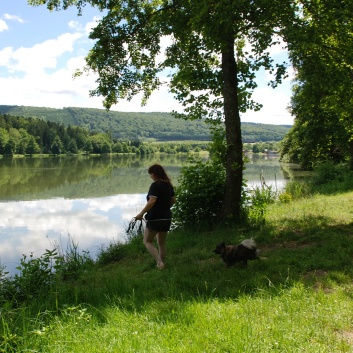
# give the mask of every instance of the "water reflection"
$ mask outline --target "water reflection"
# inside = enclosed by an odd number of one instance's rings
[[[187,157],[178,155],[172,156],[143,156],[127,155],[125,156],[90,156],[68,157],[26,158],[15,159],[5,158],[0,159],[0,200],[28,200],[61,197],[71,198],[108,196],[113,194],[145,192],[146,188],[150,181],[146,176],[147,168],[154,163],[159,163],[166,167],[171,177],[176,181],[181,165],[186,163]]]
[[[70,236],[79,246],[79,250],[88,250],[94,257],[102,244],[106,244],[113,239],[124,241],[124,231],[131,218],[139,212],[145,200],[145,194],[124,194],[98,198],[76,199],[66,199],[62,198],[30,201],[0,203],[0,236],[1,240],[0,255],[1,262],[8,270],[13,271],[18,264],[21,254],[28,254],[32,251],[36,257],[44,253],[45,249],[51,249],[54,243],[59,243],[65,249]]]
[[[176,184],[181,166],[186,163],[186,156],[149,156],[144,158],[136,156],[110,157],[84,157],[77,157],[26,159],[0,159],[0,263],[13,273],[22,255],[33,252],[35,256],[40,256],[47,249],[52,249],[54,242],[61,243],[64,249],[70,236],[78,245],[80,250],[88,250],[94,257],[101,245],[106,244],[113,239],[124,241],[126,227],[131,218],[142,209],[145,202],[145,194],[151,182],[147,172],[148,166],[155,162],[163,164]],[[245,171],[245,176],[250,187],[259,183],[262,172],[268,185],[275,184],[277,188],[281,188],[291,176],[291,168],[286,169],[278,162],[278,158],[255,157],[250,160]]]

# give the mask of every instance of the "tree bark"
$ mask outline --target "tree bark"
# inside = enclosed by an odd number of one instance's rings
[[[238,81],[237,77],[238,71],[234,49],[234,37],[230,34],[222,50],[223,93],[224,103],[224,112],[226,135],[227,148],[226,161],[226,190],[223,204],[221,212],[221,218],[237,221],[240,219],[241,211],[241,196],[242,190],[243,168],[241,125],[239,110],[238,87]]]
[[[349,142],[350,156],[350,170],[353,171],[353,136]]]

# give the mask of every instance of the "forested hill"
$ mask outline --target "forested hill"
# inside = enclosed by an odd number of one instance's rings
[[[170,113],[151,112],[153,113],[107,111],[102,109],[80,108],[71,107],[67,108],[59,109],[40,107],[20,106],[0,105],[0,114],[7,114],[12,116],[25,117],[40,118],[44,120],[63,124],[66,126],[78,126],[93,132],[103,132],[111,134],[113,138],[134,140],[135,139],[145,139],[152,138],[160,141],[177,140],[210,140],[209,127],[202,121],[188,121],[174,118]],[[247,123],[242,123],[243,143],[277,141],[281,141],[291,127],[290,125],[278,125]]]

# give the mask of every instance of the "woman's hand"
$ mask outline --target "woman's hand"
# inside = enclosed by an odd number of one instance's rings
[[[142,220],[143,219],[143,215],[145,214],[140,213],[134,217],[136,220]]]

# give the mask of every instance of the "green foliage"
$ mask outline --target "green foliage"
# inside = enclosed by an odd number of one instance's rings
[[[347,171],[347,166],[344,164],[335,164],[332,162],[329,161],[318,164],[316,168],[311,181],[315,185],[320,185],[329,183],[337,181],[338,182],[342,182],[345,178]]]
[[[294,90],[294,96],[292,99],[292,109],[296,116],[295,122],[292,128],[280,144],[281,158],[293,162],[299,163],[304,168],[309,170],[314,168],[317,164],[328,160],[335,163],[339,163],[346,160],[349,155],[349,137],[338,115],[336,114],[329,114],[321,108],[312,108],[313,105],[319,104],[319,95],[315,99],[310,92],[314,89],[307,84],[303,87],[298,84],[298,88]],[[298,90],[305,91],[299,94]]]
[[[109,244],[100,247],[100,248],[97,255],[97,264],[102,265],[106,265],[112,263],[118,262],[124,258],[126,257],[126,253],[125,248],[126,248],[122,242],[118,241],[110,241]]]
[[[71,280],[77,280],[80,275],[85,271],[91,268],[94,263],[91,257],[89,252],[84,250],[80,251],[77,244],[69,235],[67,243],[66,248],[62,248],[64,247],[57,243],[54,248],[56,252],[55,257],[55,264],[53,267],[55,271],[55,275],[60,279],[66,281]]]
[[[255,153],[260,153],[261,150],[260,149],[258,145],[259,144],[254,144],[252,147],[252,152]]]
[[[74,127],[68,126],[66,129],[63,124],[46,121],[40,118],[26,117],[17,117],[5,114],[0,116],[0,125],[5,127],[0,129],[0,154],[8,155],[21,154],[26,154],[31,155],[41,153],[57,155],[68,152],[75,153],[83,151],[85,143],[90,137],[88,131],[78,127]]]
[[[346,192],[346,191],[353,190],[353,172],[350,170],[348,165],[343,163],[337,164],[331,161],[327,161],[318,164],[309,177],[304,180],[296,180],[288,182],[285,187],[285,193],[289,195],[291,199],[295,200],[296,199],[310,196],[316,194],[330,194]]]
[[[211,158],[213,165],[218,165],[220,169],[221,168],[225,169],[226,165],[226,155],[227,151],[226,136],[226,132],[223,126],[221,125],[216,125],[218,124],[211,126],[212,138],[212,143],[210,144],[208,149],[210,154],[210,160]]]
[[[256,186],[251,189],[247,191],[247,200],[246,204],[244,208],[247,218],[247,222],[251,228],[259,228],[265,224],[266,215],[266,211],[269,205],[275,202],[278,196],[276,192],[274,191],[272,186],[261,185],[260,187]]]
[[[51,152],[55,155],[60,155],[63,151],[63,145],[61,140],[59,136],[55,136],[54,140],[51,146]]]
[[[112,240],[107,244],[101,246],[98,252],[96,261],[97,265],[102,266],[109,264],[118,262],[124,259],[129,257],[133,257],[137,254],[145,251],[143,243],[143,237],[141,232],[137,232],[133,234],[128,234],[126,241]]]
[[[305,168],[311,169],[317,164],[327,160],[337,163],[344,162],[350,158],[351,167],[353,171],[353,146],[352,83],[352,46],[346,44],[351,42],[351,35],[353,28],[352,14],[353,6],[351,2],[346,2],[319,0],[301,8],[301,16],[297,16],[294,21],[290,21],[284,33],[288,45],[290,58],[296,71],[296,77],[291,104],[291,111],[295,118],[294,128],[283,142],[282,155],[287,155],[290,161],[299,162]]]
[[[257,206],[267,205],[273,203],[277,197],[277,193],[273,190],[273,186],[272,185],[268,186],[262,186],[264,185],[260,186],[262,187],[256,186],[250,191],[251,198],[250,196],[251,202],[251,204],[256,207]]]
[[[60,123],[52,122],[46,122],[41,119],[35,118],[21,118],[8,115],[0,116],[0,120],[5,128],[0,128],[0,153],[7,155],[20,154],[26,154],[31,155],[39,153],[47,153],[57,155],[63,154],[92,153],[98,154],[114,152],[115,153],[131,153],[139,155],[146,155],[160,152],[171,154],[204,151],[209,148],[209,142],[197,140],[201,136],[195,136],[196,140],[159,141],[153,140],[144,141],[140,140],[123,140],[111,141],[111,132],[109,134],[100,132],[88,134],[88,131],[78,127],[74,127],[70,125],[66,128]],[[261,125],[255,124],[259,139],[267,125]],[[135,115],[130,118],[139,119],[139,115]],[[141,113],[143,118],[147,122],[146,117]],[[150,121],[148,121],[148,126],[152,126]],[[129,124],[129,126],[136,126],[136,124]],[[247,133],[247,127],[243,130]],[[154,124],[153,128],[158,130]],[[92,117],[92,119],[97,119],[97,117]],[[175,124],[175,119],[171,118]],[[249,128],[253,125],[249,123]],[[128,130],[125,135],[129,135]]]
[[[186,121],[182,119],[175,119],[171,113],[148,113],[107,111],[102,109],[78,108],[66,108],[60,109],[36,107],[10,106],[0,105],[0,113],[7,114],[13,116],[34,117],[58,124],[63,124],[71,129],[67,132],[72,136],[71,130],[75,131],[76,127],[80,128],[75,137],[79,149],[82,149],[87,137],[87,132],[94,133],[99,132],[103,132],[111,135],[112,139],[122,141],[144,141],[154,139],[161,142],[166,141],[181,141],[185,140],[194,141],[209,141],[211,138],[209,127],[204,120],[198,121]],[[242,138],[245,143],[251,143],[261,141],[265,142],[270,141],[281,141],[291,127],[287,125],[275,125],[251,123],[242,123]],[[0,114],[0,127],[2,118]],[[80,138],[82,142],[77,142]]]
[[[307,196],[311,194],[309,183],[303,180],[293,180],[295,181],[290,181],[286,183],[284,194],[288,194],[287,199],[293,199],[293,200]],[[287,196],[283,196],[284,198]]]
[[[173,219],[177,227],[195,227],[210,226],[219,222],[218,218],[224,196],[225,188],[225,170],[218,164],[211,161],[202,162],[201,160],[193,161],[193,165],[181,169],[176,192],[178,202],[173,207]]]
[[[76,141],[73,139],[71,139],[68,145],[68,151],[74,154],[77,154],[79,152]]]
[[[111,144],[112,146],[112,144],[108,135],[102,133],[98,133],[90,138],[90,139],[92,146],[92,153],[110,153],[112,149]]]
[[[266,142],[244,143],[244,144],[243,148],[245,152],[260,153],[267,153],[271,152],[276,151],[276,152],[280,150],[281,143],[282,141],[277,142],[275,141],[269,141],[267,142]],[[262,140],[256,140],[259,141],[264,141]]]
[[[285,191],[281,193],[278,196],[278,198],[279,202],[284,204],[292,202],[293,198],[291,194],[288,192]]]
[[[337,164],[329,161],[327,162],[320,163],[314,171],[313,176],[310,181],[310,187],[313,193],[317,193],[330,194],[340,192],[344,192],[353,189],[353,171],[349,169],[348,165],[343,163]]]
[[[145,250],[143,243],[143,238],[144,228],[143,221],[137,221],[134,219],[132,219],[129,224],[126,230],[124,240],[112,240],[106,245],[101,246],[97,255],[97,259],[96,263],[100,266],[103,266],[112,263],[118,262],[125,258]]]
[[[215,124],[211,127],[212,135],[212,142],[209,146],[209,151],[210,155],[208,160],[204,161],[197,159],[191,157],[189,161],[191,165],[184,166],[180,172],[178,180],[178,185],[176,189],[177,202],[173,208],[173,216],[175,225],[180,228],[191,227],[210,227],[220,223],[220,213],[226,190],[225,185],[226,171],[225,164],[226,152],[225,131],[223,125]]]
[[[21,305],[21,303],[28,303],[33,299],[41,297],[43,300],[47,293],[54,290],[60,280],[70,280],[77,279],[79,273],[81,273],[94,263],[87,252],[80,253],[76,244],[70,239],[66,252],[63,252],[57,244],[53,250],[46,250],[44,254],[37,258],[32,253],[28,256],[24,253],[17,270],[19,272],[9,277],[2,267],[0,274],[0,303],[12,303],[13,306]]]
[[[45,290],[49,288],[53,282],[54,270],[56,266],[56,260],[57,252],[54,250],[46,250],[46,252],[38,258],[35,258],[32,252],[28,257],[24,254],[22,259],[20,261],[20,265],[16,268],[19,272],[19,274],[15,274],[11,282],[14,291],[12,298],[19,302],[24,301],[28,301],[39,294],[45,292]]]
[[[173,211],[175,223],[177,227],[212,227],[225,221],[220,218],[221,209],[226,190],[225,185],[225,177],[227,146],[225,140],[225,131],[222,125],[215,124],[211,129],[213,139],[208,149],[210,154],[208,162],[204,162],[200,160],[191,160],[192,165],[182,168],[178,181],[177,194],[178,203],[173,207]],[[248,223],[253,227],[257,227],[264,224],[265,216],[265,211],[268,205],[273,202],[277,196],[270,186],[262,185],[261,188],[256,187],[252,190],[246,190],[245,180],[243,182],[241,204],[242,212]]]
[[[248,143],[253,143],[258,142],[262,148],[275,149],[269,144],[273,144],[282,140],[285,135],[287,134],[291,127],[290,125],[276,125],[253,123],[248,123],[242,122],[242,139],[245,146]],[[264,146],[260,143],[269,143]]]

